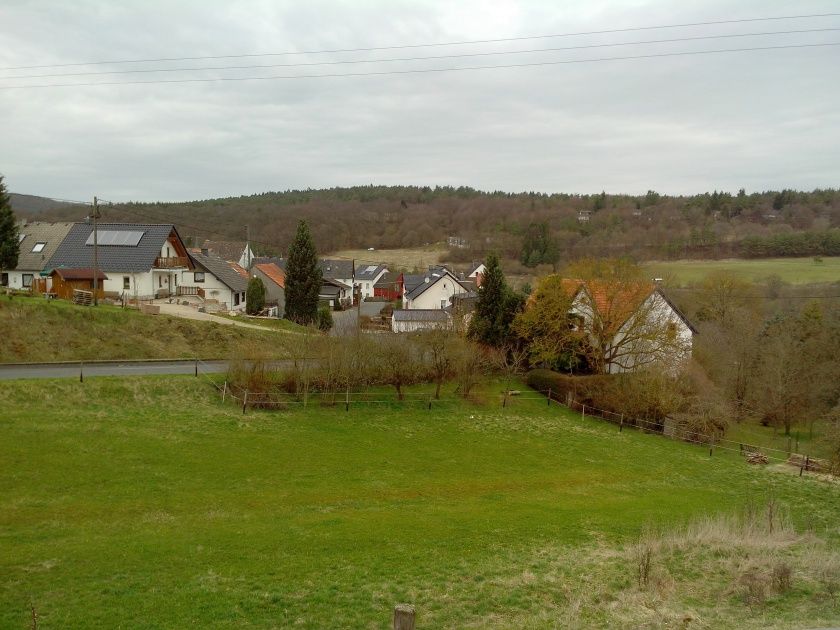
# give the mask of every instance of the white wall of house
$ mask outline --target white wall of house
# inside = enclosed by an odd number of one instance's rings
[[[205,299],[216,299],[224,309],[238,311],[245,311],[245,292],[239,292],[239,296],[230,288],[209,271],[203,271],[199,269],[193,270],[181,270],[179,282],[182,286],[198,287],[203,289],[205,294]]]
[[[693,332],[683,319],[658,292],[653,292],[638,308],[635,315],[631,316],[613,338],[612,348],[623,346],[620,351],[622,356],[608,366],[609,373],[618,373],[630,371],[653,364],[657,364],[668,369],[675,369],[683,362],[691,357],[693,341]],[[579,291],[573,301],[571,313],[583,318],[584,326],[591,326],[593,314],[588,295],[583,291]],[[653,332],[641,339],[639,332],[640,325]],[[627,340],[627,334],[632,334],[636,339],[632,341]],[[639,324],[639,317],[645,317],[646,323]]]
[[[452,275],[445,274],[436,278],[431,276],[430,281],[430,286],[425,289],[420,295],[413,299],[408,299],[404,295],[403,308],[408,309],[440,309],[447,308],[451,303],[451,298],[455,295],[467,293],[467,291]]]
[[[382,269],[376,276],[371,279],[360,280],[357,282],[360,286],[360,291],[362,299],[374,296],[374,285],[389,271],[386,269]]]
[[[12,270],[8,272],[4,271],[1,273],[8,273],[8,280],[7,287],[20,290],[30,288],[24,282],[25,279],[28,282],[34,281],[34,279],[40,278],[40,270],[35,271],[21,270]],[[26,279],[23,278],[26,274]]]
[[[632,352],[609,366],[609,373],[617,373],[629,371],[652,364],[657,364],[670,370],[675,370],[685,361],[691,357],[693,342],[693,332],[679,315],[658,292],[653,292],[637,311],[647,319],[646,326],[664,331],[653,335],[661,341],[653,341],[642,339],[631,342],[625,342],[625,335],[636,326],[636,316],[631,317],[615,337],[615,344],[625,343]]]

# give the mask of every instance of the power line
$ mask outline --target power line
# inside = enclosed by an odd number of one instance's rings
[[[142,81],[117,81],[86,83],[63,83],[24,85],[0,86],[0,90],[66,87],[82,87],[132,85],[198,83],[309,79],[420,74],[534,67],[619,61],[743,52],[756,52],[772,50],[799,49],[840,46],[840,41],[827,43],[797,44],[772,46],[706,50],[702,51],[690,51],[572,60],[534,62],[513,64],[414,69],[344,73],[233,77],[196,78],[186,79],[165,79]]]
[[[362,52],[482,44],[595,35],[599,35],[662,29],[669,29],[760,22],[833,17],[840,16],[840,13],[822,13],[785,16],[748,18],[650,26],[646,26],[576,32],[503,38],[398,45],[386,46],[300,51],[288,51],[272,53],[257,53],[226,55],[175,57],[152,58],[146,59],[102,60],[98,61],[4,67],[0,71],[97,65],[139,63],[248,58],[300,55]]]
[[[460,58],[466,58],[556,52],[601,48],[708,40],[810,33],[833,32],[840,31],[840,28],[826,28],[710,35],[677,38],[611,43],[520,50],[480,52],[425,56],[387,58],[381,59],[361,59],[294,63],[221,66],[185,67],[98,71],[63,73],[19,75],[0,77],[0,80],[112,75],[232,70],[279,68],[284,67],[300,67],[366,64],[423,61]]]

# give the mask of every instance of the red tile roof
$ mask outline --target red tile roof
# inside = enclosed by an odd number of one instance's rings
[[[280,287],[285,288],[285,273],[275,263],[261,263],[254,266],[258,269],[271,280]]]
[[[234,271],[245,279],[249,279],[249,275],[247,271],[237,263],[232,261],[226,261],[227,263]]]

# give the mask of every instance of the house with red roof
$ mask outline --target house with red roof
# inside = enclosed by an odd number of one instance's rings
[[[262,280],[266,290],[266,306],[278,306],[277,317],[283,317],[285,310],[285,272],[276,264],[272,262],[254,264],[252,268],[252,275]]]

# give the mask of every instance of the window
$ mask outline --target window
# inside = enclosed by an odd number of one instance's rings
[[[240,301],[239,293],[238,292],[234,292],[234,306],[239,305]]]
[[[177,275],[175,276],[173,276],[174,282],[174,286],[178,287],[177,286]]]
[[[128,276],[123,276],[123,289],[126,290],[130,289],[130,277]]]
[[[33,280],[33,274],[22,274],[22,286],[26,288],[27,288],[31,287]]]
[[[441,300],[441,304],[440,308],[443,309],[445,309],[447,305],[447,301],[445,300]]]
[[[42,252],[46,244],[45,242],[37,242],[31,251],[33,253],[38,253]]]
[[[203,272],[195,272],[194,275],[194,282],[199,283],[203,283],[205,280],[205,273]]]
[[[158,276],[159,280],[159,288],[162,288],[163,284],[162,280],[163,280],[162,276]]]
[[[3,272],[5,273],[0,274],[0,286],[8,286],[8,284],[9,278],[8,273]]]

